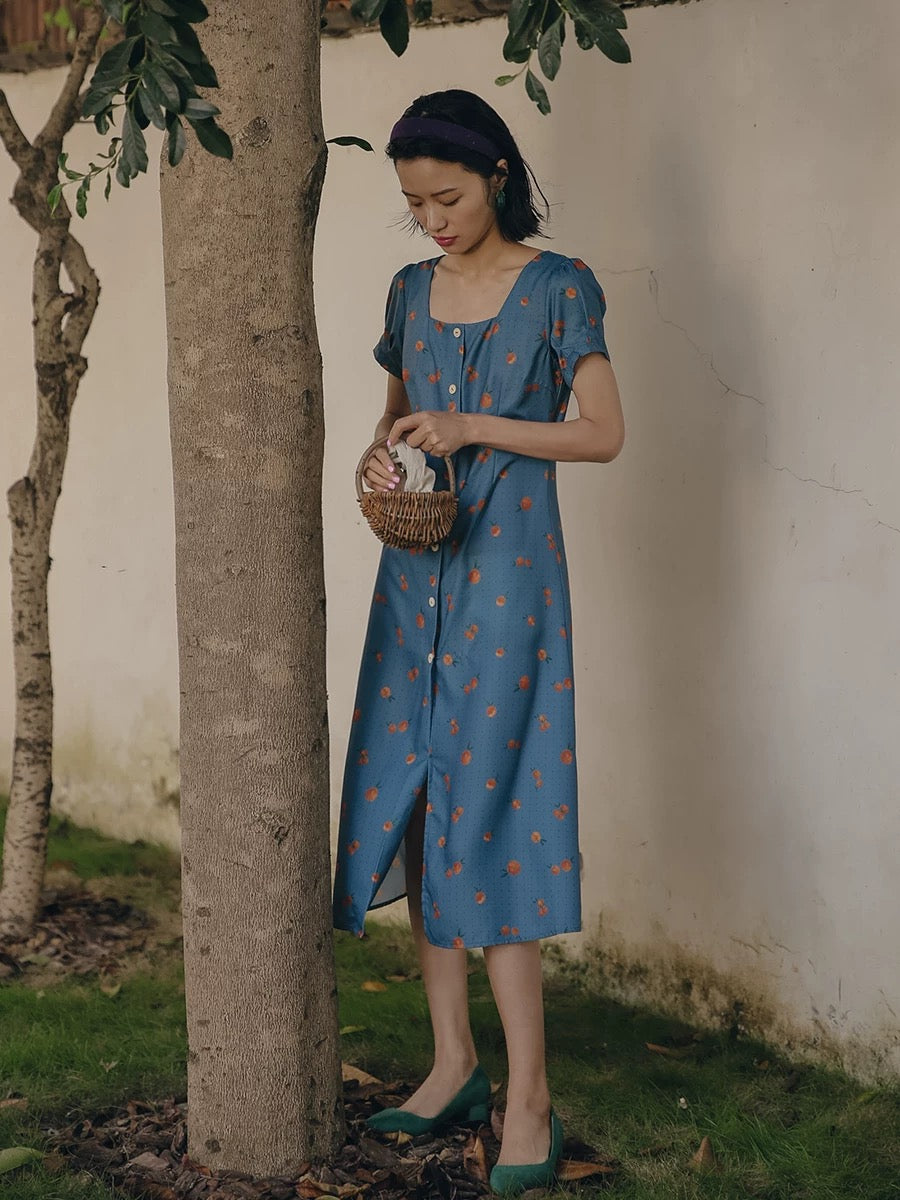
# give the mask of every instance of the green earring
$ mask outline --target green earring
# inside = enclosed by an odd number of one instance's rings
[[[506,203],[505,190],[501,188],[497,193],[495,201],[496,208],[499,210],[503,210]]]

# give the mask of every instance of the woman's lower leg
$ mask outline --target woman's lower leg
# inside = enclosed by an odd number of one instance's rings
[[[485,960],[495,1000],[505,1034],[508,1062],[507,1098],[499,1165],[513,1165],[542,1162],[550,1153],[550,1094],[546,1075],[542,972],[539,940],[528,942],[492,945],[484,948]]]
[[[433,1117],[443,1108],[469,1078],[478,1061],[469,1021],[467,955],[465,950],[435,946],[426,938],[421,908],[423,849],[426,795],[423,789],[408,823],[405,837],[406,859],[406,882],[410,921],[425,986],[434,1038],[434,1067],[421,1086],[401,1107],[424,1117]]]

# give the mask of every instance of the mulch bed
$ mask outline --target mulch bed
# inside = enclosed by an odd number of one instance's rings
[[[191,1160],[187,1154],[186,1101],[171,1097],[155,1104],[136,1100],[59,1129],[44,1128],[51,1151],[45,1165],[86,1170],[130,1196],[161,1200],[309,1200],[320,1196],[377,1197],[381,1200],[431,1199],[462,1200],[492,1194],[488,1182],[490,1168],[499,1153],[502,1118],[494,1109],[490,1122],[476,1128],[453,1127],[439,1135],[374,1134],[365,1127],[365,1117],[383,1107],[402,1104],[415,1088],[398,1082],[344,1080],[347,1142],[329,1164],[307,1164],[296,1176],[256,1178],[237,1171],[215,1171]],[[572,1137],[566,1139],[558,1177],[573,1180],[588,1177],[593,1188],[612,1182],[616,1165]]]
[[[154,922],[146,912],[108,896],[96,896],[88,891],[77,877],[69,877],[57,887],[45,888],[42,894],[42,905],[32,935],[23,941],[0,940],[0,980],[17,978],[44,968],[65,976],[80,976],[96,972],[107,974],[116,970],[129,955],[144,949]]]

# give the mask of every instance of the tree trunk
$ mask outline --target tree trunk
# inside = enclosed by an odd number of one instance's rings
[[[188,1038],[188,1154],[205,1165],[262,1175],[292,1173],[303,1161],[329,1158],[345,1139],[330,902],[328,752],[321,482],[324,437],[320,368],[312,290],[313,239],[326,160],[319,96],[319,12],[312,0],[286,6],[278,0],[219,0],[204,27],[204,46],[219,75],[223,125],[235,141],[230,164],[190,149],[176,171],[163,162],[162,186],[170,412],[175,487],[176,565],[181,695],[180,741],[183,897]]]
[[[62,89],[42,130],[30,143],[15,120],[4,93],[0,90],[0,139],[20,171],[11,199],[20,216],[39,234],[33,273],[33,342],[36,380],[36,433],[27,473],[7,490],[12,535],[11,570],[16,711],[10,800],[4,837],[3,878],[0,890],[0,941],[21,941],[31,933],[40,909],[52,794],[53,698],[47,597],[51,532],[66,462],[71,414],[80,381],[88,365],[81,352],[98,304],[100,286],[79,242],[69,232],[71,213],[64,198],[52,217],[46,196],[58,179],[57,161],[65,136],[79,116],[79,91],[91,62],[105,17],[95,7],[86,11]],[[73,288],[64,292],[60,278],[63,268]]]

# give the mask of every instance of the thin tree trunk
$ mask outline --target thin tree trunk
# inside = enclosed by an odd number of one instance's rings
[[[47,596],[51,531],[66,461],[71,413],[87,362],[81,352],[97,306],[100,287],[81,246],[69,231],[71,215],[64,199],[52,217],[45,197],[57,181],[57,160],[65,136],[79,114],[78,95],[105,19],[97,9],[87,10],[66,80],[45,126],[31,144],[24,136],[0,90],[0,138],[20,170],[11,200],[22,218],[39,234],[33,274],[34,347],[37,410],[36,433],[27,473],[6,492],[12,531],[11,573],[16,710],[10,800],[4,837],[3,880],[0,889],[0,939],[16,941],[28,936],[38,915],[45,867],[52,790],[53,698]],[[60,284],[61,267],[65,269],[73,290],[65,293]]]
[[[221,123],[233,136],[235,155],[230,163],[190,150],[176,171],[162,164],[162,200],[169,359],[168,370],[176,516],[176,568],[181,692],[180,740],[183,900],[188,1038],[188,1153],[201,1164],[262,1175],[291,1172],[305,1161],[330,1157],[344,1140],[330,898],[329,808],[321,485],[324,433],[319,352],[312,294],[313,238],[326,160],[319,96],[319,12],[312,0],[286,6],[278,0],[219,0],[204,27],[204,45],[220,76]]]

